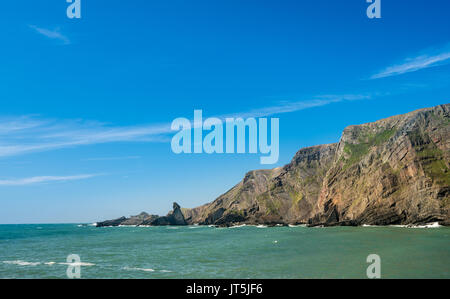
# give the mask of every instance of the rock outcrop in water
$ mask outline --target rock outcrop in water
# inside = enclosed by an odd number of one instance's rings
[[[239,224],[259,224],[274,225],[278,224],[339,225],[356,225],[421,224],[431,222],[439,222],[445,225],[450,224],[450,103],[430,108],[423,109],[366,124],[350,126],[345,129],[339,143],[304,148],[298,151],[290,163],[281,168],[251,171],[247,173],[242,181],[212,202],[193,209],[180,209],[178,205],[171,214],[144,222],[150,225],[165,225],[169,223],[217,225],[225,226]],[[120,222],[120,218],[112,221],[114,223]]]
[[[187,225],[187,223],[182,212],[180,207],[177,203],[173,203],[173,211],[169,212],[167,216],[159,217],[155,219],[150,221],[146,221],[141,224],[145,225],[155,225],[159,226],[164,225]]]
[[[165,216],[150,215],[144,212],[140,214],[129,218],[123,217],[117,219],[100,222],[96,223],[96,227],[116,226],[123,225],[135,225],[133,226],[146,225],[158,226],[167,225],[187,225],[180,207],[177,203],[173,203],[173,210]]]
[[[104,222],[98,222],[94,224],[98,227],[102,227],[117,226],[122,225],[120,224],[128,219],[124,216],[121,217],[116,219],[103,221]]]

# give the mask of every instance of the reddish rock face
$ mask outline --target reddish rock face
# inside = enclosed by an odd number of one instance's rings
[[[450,105],[446,104],[384,119],[373,123],[346,127],[339,143],[301,149],[289,164],[279,169],[250,171],[240,183],[211,203],[192,209],[184,209],[183,213],[188,223],[229,225],[234,223],[265,224],[292,224],[307,223],[311,225],[412,224],[439,221],[444,224],[449,222],[450,173],[449,169],[450,145]]]
[[[249,171],[241,182],[212,202],[193,209],[182,209],[174,202],[173,211],[166,216],[161,217],[144,213],[128,218],[123,217],[118,219],[98,223],[99,226],[127,224],[138,225],[167,225],[210,224],[226,226],[237,224],[262,224],[357,225],[420,224],[437,221],[445,225],[450,224],[450,103],[388,118],[372,123],[350,126],[345,129],[339,143],[310,147],[299,150],[290,163],[283,167],[267,170]]]

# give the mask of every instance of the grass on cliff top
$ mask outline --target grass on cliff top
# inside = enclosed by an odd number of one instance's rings
[[[360,161],[363,156],[369,153],[370,148],[373,146],[377,146],[382,144],[386,142],[394,135],[396,130],[393,128],[387,129],[375,134],[371,133],[367,133],[363,135],[358,138],[359,143],[355,144],[345,143],[344,148],[344,152],[349,156],[345,159],[344,169],[346,169],[350,166]]]

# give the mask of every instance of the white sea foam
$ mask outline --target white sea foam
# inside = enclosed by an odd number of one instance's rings
[[[414,225],[410,224],[404,225],[374,225],[364,224],[360,226],[362,227],[388,227],[407,228],[438,228],[443,226],[438,223],[439,222],[431,222],[433,223],[429,223],[422,225]]]
[[[152,272],[168,273],[172,273],[174,271],[166,270],[157,270],[149,268],[130,267],[129,267],[124,267],[121,269],[129,271],[135,271]]]
[[[437,222],[432,222],[434,223],[429,223],[422,225],[407,225],[401,227],[414,228],[438,228],[442,226]]]
[[[255,227],[260,228],[267,228],[267,226],[265,225],[258,225]]]
[[[18,265],[23,266],[36,266],[42,263],[38,262],[30,262],[19,260],[14,260],[12,261],[3,261],[3,263],[8,264]]]
[[[433,222],[435,223],[431,223],[424,226],[427,228],[436,228],[441,227],[443,226],[438,224],[440,223],[437,222]]]
[[[42,264],[48,265],[51,266],[55,264],[56,264],[56,262],[51,261],[49,262],[29,262],[21,260],[14,260],[10,261],[3,261],[3,263],[8,264],[24,266],[36,266]],[[82,266],[93,266],[96,264],[91,263],[80,262],[76,263],[57,263],[59,264],[63,265]]]
[[[241,224],[243,225],[238,225],[232,226],[229,228],[236,228],[248,226],[245,224]]]
[[[64,265],[77,266],[93,266],[96,264],[84,262],[79,262],[69,263],[65,262],[63,263],[59,263],[57,264]]]
[[[125,267],[122,269],[126,270],[135,271],[153,272],[156,270],[149,268],[145,268],[129,267]]]

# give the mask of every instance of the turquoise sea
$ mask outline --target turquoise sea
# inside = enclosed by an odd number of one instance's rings
[[[366,270],[369,265],[366,261],[368,254],[378,254],[381,259],[381,278],[450,278],[450,228],[352,227],[311,228],[303,227],[259,227],[249,226],[229,228],[219,228],[204,226],[172,227],[110,227],[100,228],[76,224],[39,224],[35,225],[0,225],[0,278],[66,278],[67,263],[66,258],[69,254],[78,254],[81,259],[81,278],[366,278]]]

